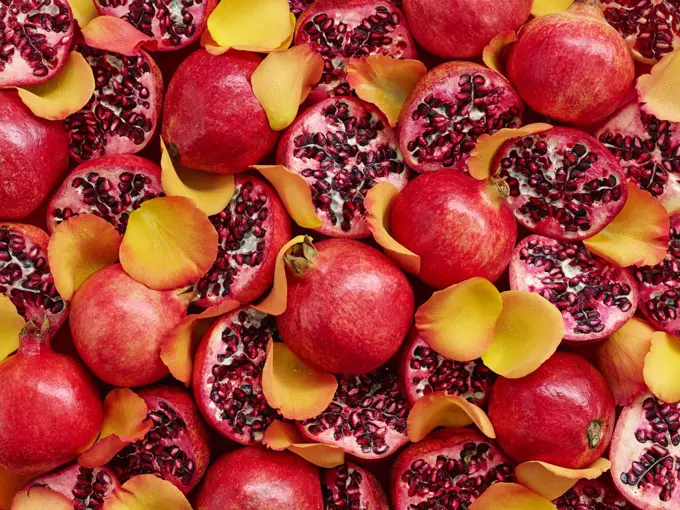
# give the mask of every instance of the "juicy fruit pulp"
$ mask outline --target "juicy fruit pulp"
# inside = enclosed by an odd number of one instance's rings
[[[366,509],[377,510],[389,510],[390,508],[386,497],[379,482],[373,474],[349,462],[327,471],[323,474],[322,482],[325,510],[362,510]]]
[[[577,484],[553,502],[558,510],[634,510],[618,492],[608,485],[597,480],[590,480],[582,479],[577,482]]]

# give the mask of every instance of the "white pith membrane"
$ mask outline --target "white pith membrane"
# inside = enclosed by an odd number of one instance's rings
[[[28,484],[30,495],[30,488],[39,487],[45,487],[61,494],[73,502],[74,510],[101,510],[107,497],[120,485],[112,471],[104,467],[91,469],[75,464],[61,470],[38,477]]]
[[[554,500],[553,503],[558,510],[635,510],[632,506],[612,488],[596,480],[592,480],[580,479],[576,485],[560,497]]]
[[[353,464],[346,463],[334,468],[326,471],[323,477],[322,484],[322,488],[324,500],[324,510],[366,510],[370,509],[373,502],[366,498],[366,492],[370,490],[368,486],[368,482],[367,478],[362,470]]]

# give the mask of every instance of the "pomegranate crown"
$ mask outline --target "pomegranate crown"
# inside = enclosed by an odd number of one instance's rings
[[[20,340],[20,351],[24,354],[35,354],[44,346],[49,346],[48,337],[49,339],[48,333],[50,329],[49,319],[45,316],[41,326],[38,327],[39,319],[33,316],[26,324],[19,334]]]
[[[298,276],[302,275],[310,268],[314,265],[318,252],[314,246],[312,238],[306,235],[303,241],[294,245],[288,250],[284,256],[284,261],[289,268]]]

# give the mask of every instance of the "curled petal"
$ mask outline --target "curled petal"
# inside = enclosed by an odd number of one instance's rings
[[[573,4],[574,0],[534,0],[531,11],[532,16],[539,17],[554,13],[565,11]]]
[[[469,510],[556,510],[556,507],[548,500],[523,486],[512,483],[494,483],[476,499],[469,508]]]
[[[523,485],[544,497],[552,500],[561,496],[574,486],[582,478],[591,480],[597,478],[610,469],[611,462],[604,458],[599,458],[591,466],[581,469],[570,469],[539,461],[533,461],[525,462],[516,467],[515,473],[518,481]]]
[[[152,50],[157,46],[153,38],[137,30],[134,26],[120,18],[113,16],[99,16],[91,21],[82,31],[82,34],[87,46],[106,51],[121,54],[127,56],[138,56],[140,49],[144,46]]]
[[[26,322],[18,312],[15,306],[8,297],[4,295],[0,295],[0,362],[19,347],[19,334],[26,324]]]
[[[133,476],[121,487],[114,490],[104,503],[103,510],[192,510],[191,506],[183,493],[173,484],[152,474]]]
[[[637,89],[641,103],[641,109],[659,119],[674,122],[680,122],[680,54],[677,50],[664,56],[651,70],[651,74],[641,75],[637,82]]]
[[[94,4],[94,0],[69,0],[69,4],[71,8],[74,17],[81,29],[87,26],[91,21],[93,19],[98,16],[98,12]]]
[[[0,509],[10,509],[12,501],[15,495],[32,478],[27,476],[17,474],[0,467]]]
[[[512,31],[504,31],[495,36],[483,50],[483,62],[490,68],[504,75],[505,65],[504,53],[507,47],[518,40],[516,32]]]
[[[19,492],[14,498],[12,502],[11,510],[73,510],[73,503],[63,495],[46,487],[39,486],[34,487],[29,490]]]
[[[298,455],[316,466],[328,469],[340,465],[344,463],[344,451],[340,447],[318,443],[304,443],[296,428],[293,424],[284,422],[279,420],[274,420],[264,433],[263,444],[274,450],[281,451],[286,449]]]
[[[680,364],[680,338],[672,336],[664,332],[655,332],[652,336],[651,349],[645,358],[644,367],[644,379],[650,391],[661,400],[668,403],[676,403],[680,401],[680,382],[678,378],[678,368]]]

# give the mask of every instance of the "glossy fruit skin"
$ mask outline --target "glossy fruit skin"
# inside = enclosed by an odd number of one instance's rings
[[[516,379],[498,378],[489,402],[489,416],[496,431],[498,444],[514,460],[519,463],[531,460],[538,460],[564,467],[577,469],[589,466],[606,451],[612,436],[615,419],[615,405],[611,391],[601,374],[583,358],[571,353],[557,352],[534,372],[522,378]],[[589,426],[594,422],[599,426],[599,440],[591,446],[586,434]]]
[[[418,278],[433,288],[442,289],[473,277],[483,277],[495,282],[509,263],[517,234],[517,226],[512,212],[503,203],[502,198],[492,183],[475,179],[461,172],[445,170],[421,174],[410,182],[392,202],[390,216],[391,235],[401,244],[421,257],[421,266]]]
[[[18,219],[27,216],[39,207],[67,171],[69,159],[67,134],[60,122],[47,120],[35,116],[23,103],[15,91],[0,91],[0,183],[0,219]]]
[[[171,155],[187,167],[216,173],[231,174],[245,171],[249,166],[257,163],[272,151],[278,138],[278,133],[270,128],[266,114],[252,91],[250,78],[262,59],[253,53],[231,51],[219,56],[213,56],[202,49],[193,53],[179,66],[168,87],[165,99],[162,135]]]
[[[216,460],[210,467],[198,492],[196,500],[196,510],[288,510],[320,510],[324,509],[319,472],[316,467],[294,454],[287,452],[277,452],[258,447],[244,447],[229,453]]]

